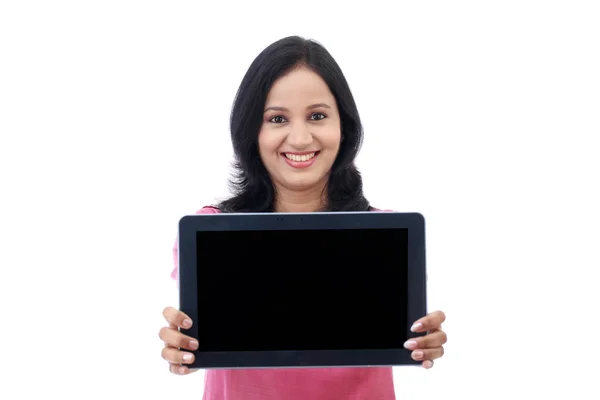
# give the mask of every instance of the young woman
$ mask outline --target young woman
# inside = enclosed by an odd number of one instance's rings
[[[215,206],[206,206],[196,213],[356,211],[375,211],[363,194],[361,176],[354,163],[363,138],[361,122],[352,94],[341,70],[327,50],[317,43],[297,37],[289,37],[271,44],[254,60],[242,81],[232,109],[230,125],[237,170],[234,196]],[[392,371],[389,367],[351,368],[267,369],[207,370],[205,377],[204,400],[255,399],[317,400],[322,399],[379,399],[390,400],[395,398]],[[168,363],[171,372],[184,375],[190,372],[186,365],[193,361],[193,355],[184,349],[195,350],[198,344],[178,331],[178,327],[189,328],[194,321],[171,306],[163,311],[169,326],[161,329],[159,337],[166,343],[161,355]],[[432,368],[433,360],[442,356],[446,335],[440,328],[446,316],[438,310],[414,322],[413,331],[428,332],[426,336],[406,342],[405,346],[412,350],[413,359],[422,360],[424,368]],[[177,244],[174,250],[175,264],[172,277],[177,278]]]

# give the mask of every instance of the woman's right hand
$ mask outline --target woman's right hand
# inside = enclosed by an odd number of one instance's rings
[[[185,375],[195,371],[182,364],[191,364],[194,360],[194,355],[189,352],[179,350],[181,349],[194,350],[198,349],[198,342],[194,339],[181,333],[178,328],[189,329],[192,325],[192,320],[182,312],[172,307],[168,307],[163,310],[163,315],[169,325],[160,329],[159,336],[166,344],[162,351],[162,358],[169,362],[169,370],[173,373],[180,375]]]

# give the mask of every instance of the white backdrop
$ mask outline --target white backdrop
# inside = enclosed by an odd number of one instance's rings
[[[600,88],[600,14],[594,1],[437,1],[401,3],[283,2],[252,1],[237,5],[184,1],[123,1],[7,1],[0,4],[0,23],[1,303],[0,398],[7,399],[114,399],[202,398],[202,372],[184,377],[171,375],[160,355],[161,309],[177,304],[176,284],[169,277],[178,218],[226,195],[231,153],[227,120],[236,88],[253,58],[269,43],[293,33],[319,40],[329,49],[347,75],[363,119],[367,136],[358,163],[364,177],[366,195],[376,207],[422,212],[427,220],[430,308],[446,311],[447,353],[432,370],[397,368],[395,374],[398,398],[527,399],[557,394],[562,398],[598,399],[598,271]]]

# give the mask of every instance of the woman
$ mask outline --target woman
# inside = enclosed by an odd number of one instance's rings
[[[355,211],[375,210],[363,194],[361,177],[354,163],[362,141],[362,127],[352,94],[341,70],[329,53],[320,44],[297,37],[289,37],[271,44],[253,62],[242,81],[233,106],[230,123],[232,141],[236,159],[237,176],[233,183],[235,194],[215,207],[205,207],[197,213]],[[253,369],[206,371],[204,399],[304,399],[395,399],[392,369],[387,367],[365,368]],[[166,343],[161,356],[169,362],[170,372],[185,375],[191,371],[184,365],[193,362],[193,355],[184,349],[195,350],[198,345],[178,331],[178,327],[189,328],[192,323],[190,318],[171,306],[163,311],[169,326],[161,329],[160,338]],[[439,310],[416,321],[412,330],[429,333],[404,345],[412,351],[412,358],[423,361],[424,368],[431,368],[435,359],[442,356],[446,335],[440,328],[445,316]],[[177,257],[172,277],[177,278]]]

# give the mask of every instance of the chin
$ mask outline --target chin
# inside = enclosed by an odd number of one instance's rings
[[[295,177],[286,177],[282,180],[288,188],[295,190],[307,190],[319,185],[326,177],[317,177],[313,176],[301,177],[297,176]]]

